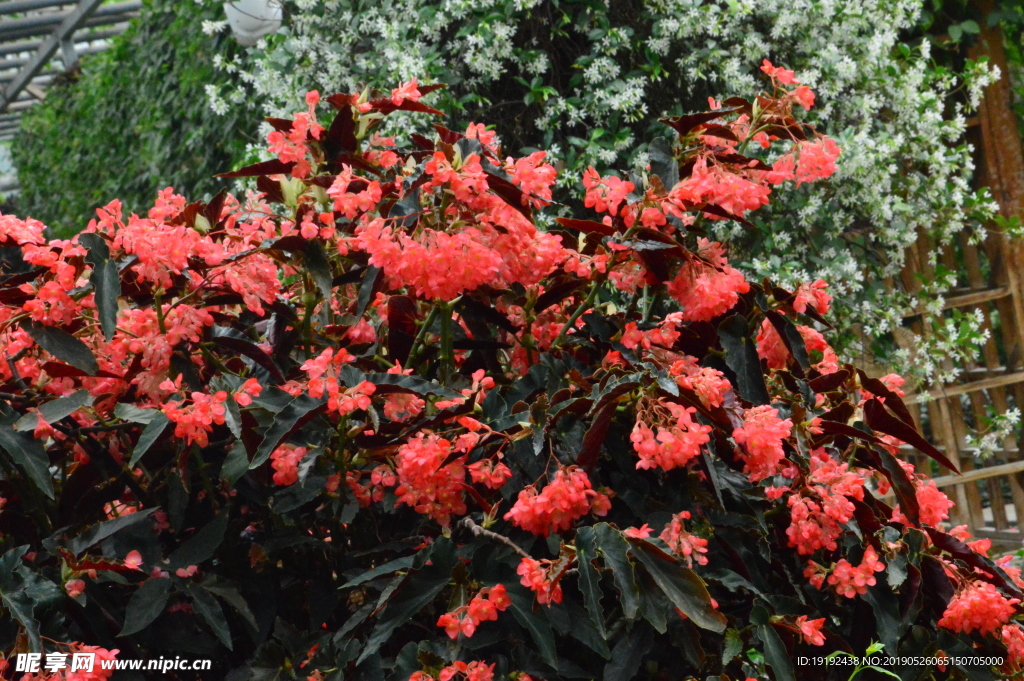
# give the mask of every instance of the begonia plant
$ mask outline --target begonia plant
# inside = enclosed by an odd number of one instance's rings
[[[47,240],[41,222],[0,216],[0,243],[6,250],[0,285],[0,445],[2,645],[8,654],[92,650],[124,660],[180,655],[214,658],[217,672],[173,672],[180,678],[431,681],[513,679],[847,678],[847,668],[799,661],[883,649],[901,679],[1017,672],[1024,656],[1019,569],[987,557],[989,545],[945,524],[951,503],[927,476],[899,458],[902,444],[954,468],[915,428],[895,375],[875,378],[839,361],[829,344],[827,283],[812,281],[791,290],[745,279],[706,230],[715,220],[744,220],[790,184],[812,183],[833,173],[841,148],[798,120],[815,95],[788,70],[763,62],[768,89],[752,99],[711,100],[709,110],[667,119],[644,174],[621,176],[583,173],[584,204],[549,226],[536,223],[558,174],[542,151],[510,158],[483,124],[451,131],[421,98],[442,86],[405,83],[389,93],[307,94],[307,111],[270,121],[269,149],[277,158],[226,174],[257,179],[258,192],[191,203],[168,188],[145,217],[123,215],[116,200],[72,240]],[[409,149],[374,131],[385,117],[397,112],[436,117],[433,137],[416,134]],[[43,670],[16,677],[25,681],[109,678]]]

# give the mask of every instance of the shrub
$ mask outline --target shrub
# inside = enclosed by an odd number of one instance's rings
[[[977,105],[982,88],[995,76],[983,63],[948,57],[918,30],[924,0],[872,0],[868,2],[687,0],[593,2],[589,0],[491,0],[475,3],[404,0],[396,7],[360,0],[299,4],[287,30],[255,52],[240,94],[223,87],[221,97],[259,97],[272,117],[289,112],[310,84],[325,88],[393,87],[398,80],[425,75],[453,86],[441,108],[459,112],[459,121],[495,121],[500,138],[513,150],[545,149],[565,168],[559,201],[577,187],[576,177],[588,166],[641,170],[649,158],[648,144],[660,134],[657,119],[704,106],[708,96],[732,96],[752,92],[758,77],[755,66],[765,58],[790,65],[818,93],[819,101],[809,120],[838,140],[846,152],[836,174],[820,187],[787,192],[744,223],[717,221],[710,236],[729,247],[736,267],[755,280],[767,276],[790,288],[803,281],[828,280],[836,294],[837,350],[845,357],[875,357],[898,368],[912,383],[952,381],[985,338],[981,319],[972,313],[947,321],[939,311],[924,325],[932,329],[924,339],[903,328],[907,343],[898,348],[892,336],[909,310],[942,310],[941,297],[956,284],[955,275],[940,268],[917,292],[899,286],[905,251],[924,233],[931,239],[933,263],[946,245],[956,247],[958,233],[976,229],[992,210],[991,199],[971,188],[973,165],[964,137],[967,118]],[[417,123],[405,116],[388,133],[402,135]]]
[[[769,281],[748,282],[703,233],[717,219],[745,220],[768,202],[775,186],[819,181],[834,172],[839,147],[793,116],[814,94],[786,70],[764,63],[773,87],[753,100],[729,98],[707,111],[670,118],[640,183],[588,169],[583,176],[586,211],[540,231],[533,215],[550,200],[556,173],[543,152],[507,158],[480,124],[458,132],[439,126],[405,150],[374,129],[392,113],[438,114],[419,99],[438,87],[406,83],[389,94],[333,94],[330,124],[318,121],[318,93],[308,93],[306,112],[271,121],[270,152],[277,158],[227,174],[255,177],[261,192],[192,203],[166,189],[146,217],[124,218],[116,200],[71,241],[45,241],[39,221],[2,218],[3,243],[23,260],[3,280],[2,497],[2,628],[6,650],[77,650],[92,644],[126,657],[214,656],[228,679],[396,679],[588,678],[825,677],[826,666],[796,666],[798,657],[871,651],[944,660],[979,677],[990,673],[963,661],[973,655],[1006,656],[1006,670],[1020,662],[1019,570],[986,557],[987,543],[941,527],[951,504],[932,482],[897,457],[904,442],[952,467],[914,428],[895,375],[876,379],[839,363],[826,337],[831,299],[822,280],[786,290]],[[928,662],[901,670],[914,679],[931,672]],[[757,158],[774,146],[774,163]]]
[[[82,59],[81,71],[59,77],[46,100],[23,115],[21,131],[11,145],[22,191],[17,205],[22,215],[36,216],[65,238],[77,232],[111,196],[121,196],[127,210],[142,212],[168,183],[195,195],[214,194],[225,184],[212,175],[239,162],[256,133],[252,108],[241,103],[222,116],[211,112],[206,104],[206,85],[230,85],[232,77],[213,68],[217,58],[230,57],[237,48],[228,36],[206,37],[198,25],[216,15],[193,2],[147,1],[137,21],[102,54]]]

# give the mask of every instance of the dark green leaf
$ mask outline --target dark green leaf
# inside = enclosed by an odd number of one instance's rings
[[[37,652],[41,651],[40,625],[33,616],[34,603],[25,591],[20,589],[12,592],[0,592],[0,598],[11,616],[23,626],[29,638],[30,649]]]
[[[635,567],[635,574],[640,594],[640,614],[654,629],[657,633],[662,634],[666,633],[668,629],[668,614],[670,610],[668,599],[646,569],[640,565]]]
[[[255,468],[263,464],[284,438],[297,427],[314,417],[318,411],[326,407],[326,401],[322,399],[315,399],[306,394],[302,394],[290,401],[277,415],[272,426],[267,431],[249,467]]]
[[[229,485],[232,485],[248,471],[250,463],[243,441],[237,441],[229,451],[227,456],[221,468],[220,475]]]
[[[564,605],[569,612],[571,624],[568,634],[573,637],[607,660],[611,658],[611,652],[606,641],[606,635],[597,629],[591,618],[582,606],[571,600],[566,600]],[[548,610],[549,614],[555,610]]]
[[[22,557],[29,549],[29,545],[22,545],[9,550],[0,558],[0,600],[13,618],[23,625],[29,638],[31,650],[38,653],[41,649],[41,643],[39,625],[33,615],[35,603],[26,591],[23,580],[19,578],[23,568]]]
[[[166,415],[162,411],[156,413],[143,430],[136,445],[133,450],[129,463],[129,467],[133,467],[156,441],[160,439],[170,422]]]
[[[84,343],[67,332],[35,322],[31,322],[24,325],[25,330],[29,333],[39,346],[57,358],[85,372],[90,376],[94,376],[98,370],[96,359],[92,352]]]
[[[357,661],[357,665],[378,651],[389,638],[394,630],[408,621],[427,606],[444,588],[450,580],[452,570],[458,561],[454,548],[450,539],[442,537],[434,541],[430,548],[430,564],[410,573],[388,600],[378,619],[377,624],[367,641]]]
[[[92,403],[92,396],[88,390],[79,390],[69,396],[49,401],[39,407],[38,412],[47,423],[53,423],[68,416],[80,408]],[[14,425],[16,431],[32,431],[38,426],[38,417],[36,413],[28,413],[21,417]]]
[[[324,250],[317,240],[311,240],[307,243],[304,254],[306,265],[316,285],[325,301],[330,301],[332,296],[332,287],[333,275]],[[328,304],[323,307],[329,310],[330,306]]]
[[[228,516],[227,512],[221,512],[192,537],[172,553],[169,558],[169,569],[173,570],[179,568],[198,565],[212,557],[222,542],[227,528]]]
[[[253,614],[248,604],[236,587],[231,583],[215,576],[211,576],[204,580],[201,584],[207,591],[221,598],[233,607],[254,630],[258,631],[259,627]]]
[[[365,379],[377,386],[395,386],[420,395],[432,394],[451,399],[461,397],[460,394],[442,386],[417,376],[385,373],[370,373],[365,375]]]
[[[371,266],[367,268],[362,281],[357,298],[357,304],[355,314],[355,318],[361,318],[372,299],[380,277],[381,269]]]
[[[724,646],[722,656],[722,665],[727,665],[742,651],[743,642],[738,631],[731,628],[725,632]]]
[[[767,664],[771,666],[777,681],[796,681],[792,661],[783,642],[771,624],[757,626],[758,634],[764,644],[764,653]]]
[[[221,605],[212,594],[200,585],[191,582],[188,587],[189,594],[192,596],[194,609],[207,623],[224,646],[231,650],[233,646],[229,627]]]
[[[534,611],[534,595],[518,584],[508,585],[508,593],[512,602],[510,609],[515,618],[530,634],[542,659],[554,669],[558,669],[558,661],[553,634],[549,621],[540,613]]]
[[[110,259],[109,249],[105,239],[97,233],[84,233],[79,235],[79,243],[90,251],[84,260],[94,268],[89,280],[94,288],[94,295],[101,325],[105,338],[109,342],[114,336],[118,311],[118,299],[121,294],[121,286],[119,270],[116,262]]]
[[[869,588],[864,595],[865,600],[871,605],[876,622],[878,635],[888,650],[897,650],[899,640],[902,636],[903,628],[898,599],[891,591],[886,583],[880,581],[874,586]]]
[[[277,381],[284,382],[284,377],[280,369],[271,357],[266,352],[250,339],[238,331],[229,327],[216,325],[212,328],[212,340],[218,346],[242,355],[268,371]]]
[[[674,154],[674,150],[671,143],[663,137],[658,137],[651,142],[648,154],[652,174],[658,176],[666,190],[671,190],[679,181],[679,166]]]
[[[145,519],[158,509],[154,507],[99,523],[68,542],[67,549],[77,556],[82,552],[106,539],[116,533]]]
[[[127,403],[117,403],[114,408],[114,415],[122,420],[137,423],[148,424],[162,412],[160,410],[151,408],[140,408]]]
[[[389,221],[394,221],[394,229],[397,230],[412,228],[419,220],[419,215],[422,211],[419,199],[419,191],[410,189],[402,199],[394,204],[391,208],[388,215]]]
[[[768,319],[795,360],[802,371],[808,371],[810,367],[810,361],[807,351],[805,341],[796,327],[789,319],[775,311],[770,310],[765,313]]]
[[[741,315],[733,315],[722,322],[719,328],[719,337],[726,354],[726,363],[736,376],[738,391],[741,397],[756,406],[769,404],[770,400],[755,345],[750,336],[750,331],[746,321]]]
[[[674,606],[688,616],[697,626],[717,632],[723,632],[726,626],[726,618],[712,606],[711,599],[703,582],[692,570],[685,567],[677,560],[648,541],[640,539],[630,539],[631,552],[646,569]]]
[[[49,469],[49,460],[45,450],[40,442],[30,435],[15,431],[13,425],[17,414],[0,421],[0,448],[4,449],[13,460],[25,473],[34,486],[44,493],[50,500],[54,498],[52,479]]]
[[[633,566],[628,556],[629,545],[623,537],[620,531],[605,523],[599,523],[594,528],[597,539],[597,543],[607,567],[611,569],[616,586],[620,594],[624,615],[630,619],[635,618],[640,605],[639,591],[635,578]]]
[[[339,589],[344,589],[356,586],[376,578],[376,577],[412,567],[416,556],[408,556],[390,561],[384,564],[369,570],[343,584]]]
[[[577,531],[576,538],[577,560],[579,567],[579,584],[584,596],[584,603],[597,630],[602,638],[606,638],[604,626],[604,617],[600,602],[601,597],[600,584],[600,575],[592,561],[597,558],[597,547],[595,533],[593,527],[582,527]]]
[[[224,403],[225,411],[225,423],[231,432],[237,439],[241,440],[242,436],[242,419],[239,406],[233,396],[229,396]]]
[[[150,625],[163,611],[171,594],[172,581],[168,578],[150,578],[143,583],[132,596],[126,610],[124,625],[118,636],[127,636],[141,631]]]
[[[603,681],[631,681],[636,678],[644,657],[652,648],[656,638],[649,625],[642,620],[634,623],[628,634],[620,639],[612,651],[612,658],[605,666],[603,677]]]

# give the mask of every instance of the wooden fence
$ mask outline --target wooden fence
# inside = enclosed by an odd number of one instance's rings
[[[912,395],[907,400],[918,424],[964,474],[958,476],[943,468],[935,481],[957,504],[949,518],[954,525],[965,524],[976,537],[987,537],[1000,549],[1020,548],[1023,535],[1019,526],[1024,522],[1024,460],[1017,437],[1007,438],[990,458],[976,466],[974,453],[965,446],[969,429],[983,423],[989,413],[1001,413],[1014,406],[1024,410],[1024,244],[1007,238],[995,225],[989,225],[989,235],[983,244],[971,245],[965,235],[939,255],[944,268],[959,273],[958,287],[946,298],[945,309],[981,310],[990,338],[982,348],[980,361],[968,366],[958,382],[933,391],[930,395]],[[999,67],[1004,76],[986,90],[977,118],[969,120],[968,141],[974,146],[978,186],[987,186],[999,204],[1002,217],[1024,219],[1024,150],[1012,105],[1012,92],[1001,30],[982,21],[982,31],[971,57],[987,55],[991,63]],[[927,254],[933,250],[927,235],[923,234],[908,252],[902,285],[911,291],[920,286],[916,274],[930,274]],[[932,473],[930,459],[908,451],[908,455],[923,472]],[[917,333],[928,333],[923,317],[910,315],[906,321]],[[992,10],[992,1],[978,2],[983,17]]]

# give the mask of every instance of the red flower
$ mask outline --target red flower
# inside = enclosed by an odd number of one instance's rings
[[[949,603],[941,619],[937,622],[939,626],[957,632],[968,634],[976,630],[984,635],[994,632],[1007,622],[1016,612],[1015,606],[1021,600],[1004,597],[993,584],[976,580],[959,591]]]
[[[517,501],[503,519],[512,521],[516,525],[537,535],[546,537],[553,532],[560,532],[570,528],[575,520],[591,512],[604,516],[610,507],[610,501],[606,494],[593,490],[586,472],[574,466],[559,469],[550,483],[539,494],[532,484],[519,493]]]
[[[796,619],[795,624],[799,631],[802,639],[808,643],[817,646],[822,646],[825,642],[824,634],[820,633],[825,621],[825,617],[813,620],[808,620],[806,616],[800,616]]]

